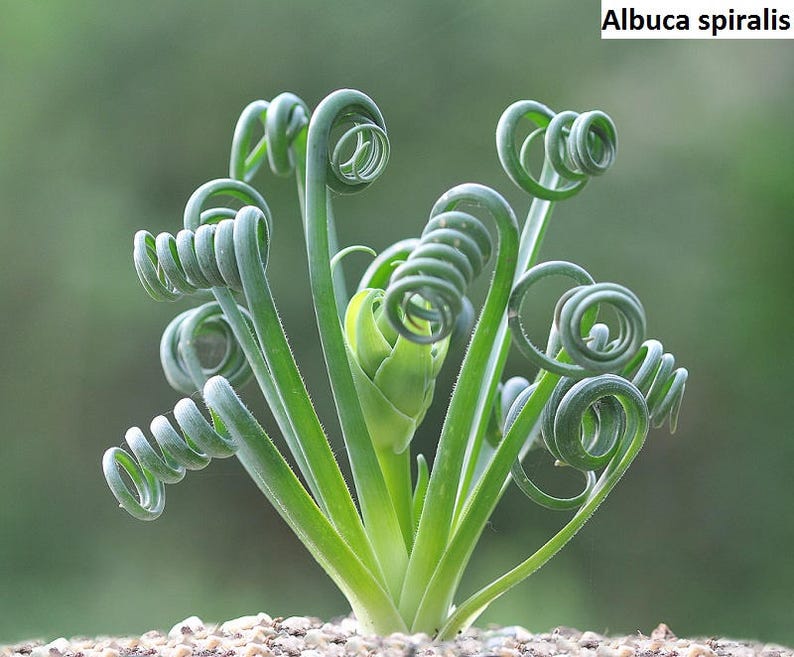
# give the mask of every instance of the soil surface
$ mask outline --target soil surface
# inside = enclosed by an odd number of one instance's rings
[[[782,646],[718,638],[680,639],[662,623],[648,637],[640,633],[624,637],[605,637],[595,633],[560,627],[548,633],[533,634],[518,626],[468,630],[453,641],[438,643],[425,634],[372,636],[360,634],[355,620],[347,618],[331,623],[304,617],[273,618],[263,613],[256,616],[246,616],[219,624],[206,624],[194,616],[176,624],[168,633],[151,631],[137,637],[60,638],[50,642],[32,641],[10,646],[0,646],[0,657],[364,657],[697,657],[794,657],[794,651]]]

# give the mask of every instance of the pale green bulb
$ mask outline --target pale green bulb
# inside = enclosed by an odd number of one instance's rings
[[[363,289],[353,296],[346,309],[344,330],[356,388],[370,435],[376,447],[400,453],[406,449],[432,401],[435,381],[447,351],[449,340],[445,339],[433,344],[417,344],[398,334],[390,324],[383,310],[384,289]],[[424,329],[430,335],[430,327]]]

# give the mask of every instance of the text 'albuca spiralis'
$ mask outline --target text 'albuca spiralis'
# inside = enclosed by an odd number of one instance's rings
[[[794,38],[792,22],[793,7],[752,6],[745,8],[734,5],[721,7],[725,3],[705,2],[692,2],[682,6],[655,2],[645,3],[638,9],[624,3],[602,0],[602,6],[600,30],[602,39],[635,39],[639,38],[672,39],[766,39]]]

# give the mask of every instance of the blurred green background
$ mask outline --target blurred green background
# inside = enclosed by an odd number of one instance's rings
[[[141,631],[168,626],[191,614],[216,621],[263,610],[275,615],[345,613],[344,601],[231,458],[168,488],[167,512],[156,523],[138,523],[117,508],[100,474],[99,458],[132,424],[144,425],[179,399],[162,378],[157,355],[161,330],[182,305],[155,304],[140,289],[130,258],[134,230],[177,231],[184,202],[198,184],[225,174],[232,129],[247,102],[291,89],[313,106],[335,87],[360,87],[379,103],[389,126],[393,155],[386,175],[366,193],[338,203],[342,243],[361,242],[378,248],[420,232],[434,199],[453,184],[474,179],[503,191],[522,217],[529,203],[500,170],[492,141],[501,110],[519,98],[536,98],[556,109],[605,109],[618,124],[622,150],[613,171],[556,209],[543,256],[578,261],[600,280],[617,280],[636,290],[648,310],[649,327],[692,373],[678,434],[655,431],[629,474],[587,527],[543,570],[495,604],[480,622],[519,623],[539,632],[561,624],[615,633],[651,630],[661,620],[680,635],[731,635],[794,644],[794,520],[791,465],[792,264],[794,51],[791,42],[600,42],[597,3],[578,0],[380,2],[119,2],[4,2],[0,34],[0,136],[2,420],[0,448],[0,643],[33,637]],[[258,180],[277,218],[269,276],[288,332],[326,422],[332,420],[310,308],[294,183],[263,174]],[[468,591],[530,554],[563,520],[511,491],[494,517],[463,588]],[[424,431],[415,444],[432,454],[432,432]],[[528,372],[517,358],[508,373]]]

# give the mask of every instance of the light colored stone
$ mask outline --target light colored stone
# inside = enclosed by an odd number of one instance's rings
[[[689,648],[686,653],[686,657],[717,657],[715,652],[708,647],[701,644],[693,643]]]
[[[346,617],[341,620],[339,624],[339,628],[345,633],[352,634],[356,634],[360,632],[360,627],[356,619],[352,617]]]
[[[602,637],[594,632],[590,631],[586,631],[579,637],[578,644],[586,648],[596,648],[602,642]]]
[[[344,657],[344,646],[336,643],[329,643],[323,648],[322,652],[325,657]]]
[[[246,646],[242,653],[242,657],[273,657],[273,652],[269,648],[261,644],[253,643]]]
[[[261,625],[254,628],[246,634],[247,637],[250,642],[259,643],[266,643],[269,638],[277,635],[277,633],[272,626],[261,626]]]
[[[43,647],[51,654],[56,653],[62,654],[68,651],[70,647],[70,642],[65,638],[61,637],[52,641]]]
[[[495,654],[499,657],[520,657],[520,652],[513,646],[504,646],[497,649]],[[515,642],[511,638],[511,641]],[[560,657],[565,657],[561,655]]]
[[[618,654],[616,650],[610,646],[602,643],[597,647],[596,652],[596,657],[617,657]]]
[[[190,657],[193,652],[191,647],[183,643],[180,643],[173,647],[164,651],[165,657]]]
[[[675,635],[665,623],[661,623],[652,631],[651,636],[652,639],[659,639],[667,641],[676,639],[677,637]]]
[[[311,628],[306,631],[304,638],[305,645],[311,648],[321,648],[327,646],[327,639],[323,631],[317,628]]]
[[[634,657],[635,653],[635,649],[631,646],[623,644],[617,647],[617,657]]]
[[[314,649],[307,649],[300,652],[300,657],[324,657],[322,652]]]
[[[301,616],[294,616],[284,619],[280,624],[281,628],[285,630],[291,634],[304,633],[312,626],[312,621],[308,618]]]
[[[203,621],[196,616],[191,616],[174,625],[168,633],[169,638],[178,640],[185,636],[193,635],[203,631],[205,628]]]
[[[345,642],[345,651],[349,653],[353,653],[355,654],[362,653],[366,650],[363,639],[359,636],[352,636]]]
[[[250,615],[226,621],[220,625],[220,630],[225,633],[231,635],[244,632],[253,628],[260,624],[260,620],[258,616],[254,615]]]
[[[201,648],[205,650],[213,650],[219,647],[222,643],[221,638],[216,635],[212,635],[207,638],[201,643]]]
[[[304,643],[301,637],[289,635],[280,635],[273,640],[273,646],[279,647],[282,651],[288,655],[297,657],[301,652],[304,646]]]

